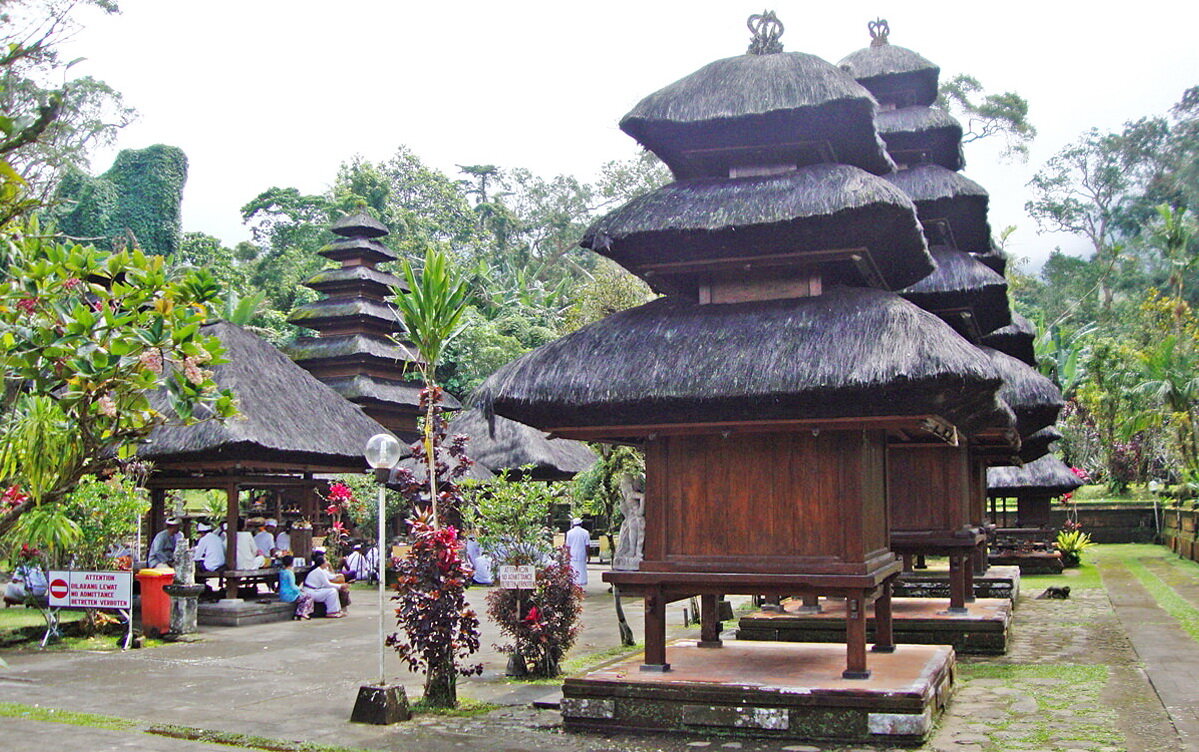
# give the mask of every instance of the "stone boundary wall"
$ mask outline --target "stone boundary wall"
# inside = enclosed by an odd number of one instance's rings
[[[1163,516],[1163,543],[1173,551],[1188,559],[1199,561],[1199,537],[1197,537],[1197,526],[1199,526],[1199,509],[1194,508],[1193,503],[1183,503],[1167,508]]]
[[[1159,524],[1164,535],[1166,528],[1167,506],[1158,504],[1155,522],[1155,509],[1152,503],[1140,504],[1119,504],[1093,505],[1081,504],[1077,506],[1077,520],[1096,543],[1152,543],[1157,541]],[[1061,529],[1068,518],[1068,509],[1054,505],[1051,511],[1051,523],[1057,529]]]

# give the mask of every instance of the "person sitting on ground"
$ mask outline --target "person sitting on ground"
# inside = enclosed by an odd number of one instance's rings
[[[209,523],[199,522],[196,530],[202,534],[194,549],[194,558],[196,566],[197,574],[215,573],[224,570],[226,566],[225,560],[226,556],[225,544]]]
[[[366,578],[367,573],[367,567],[366,560],[361,550],[361,545],[355,545],[351,553],[347,556],[343,562],[342,573],[346,582],[351,582]]]
[[[39,599],[45,597],[48,587],[46,576],[41,567],[33,563],[25,563],[16,567],[12,579],[5,587],[3,598],[6,608],[13,605],[19,605],[27,603],[30,597]]]
[[[472,582],[480,585],[492,585],[494,581],[492,570],[492,558],[484,552],[476,538],[472,535],[466,542],[466,553],[472,569]]]
[[[278,587],[278,593],[281,601],[296,604],[292,619],[310,619],[313,609],[313,596],[308,592],[303,591],[297,586],[294,568],[294,555],[284,555],[280,560],[280,565]]]
[[[334,574],[323,552],[317,552],[313,554],[314,567],[306,577],[302,589],[311,596],[314,601],[324,605],[326,618],[339,618],[346,615],[346,611],[342,608],[342,604],[348,605],[349,601],[348,585],[344,583],[344,578],[339,574]]]
[[[180,531],[181,523],[180,519],[176,517],[170,517],[165,522],[165,529],[157,533],[153,538],[147,558],[147,567],[152,568],[173,564],[175,548],[182,541],[183,537]]]

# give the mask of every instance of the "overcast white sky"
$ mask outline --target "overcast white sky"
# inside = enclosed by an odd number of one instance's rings
[[[635,155],[635,144],[616,124],[639,99],[713,60],[743,53],[748,41],[745,19],[763,8],[762,0],[605,0],[601,2],[412,2],[405,0],[121,0],[121,16],[90,15],[68,52],[88,59],[74,70],[100,77],[124,93],[141,118],[121,134],[117,149],[164,143],[183,147],[191,163],[184,204],[184,229],[208,232],[231,244],[248,236],[237,209],[269,186],[293,186],[310,193],[327,188],[340,164],[356,154],[382,161],[403,143],[431,164],[455,175],[456,164],[486,163],[590,178],[604,161]],[[886,2],[783,0],[769,4],[785,24],[784,47],[835,61],[868,43],[867,22],[880,15],[890,20],[892,42],[913,49],[941,66],[943,76],[971,72],[991,91],[1015,90],[1031,102],[1031,119],[1041,132],[1027,164],[1004,164],[985,142],[968,146],[966,174],[990,190],[992,227],[1018,226],[1008,250],[1040,263],[1055,245],[1078,252],[1085,247],[1068,237],[1038,235],[1036,225],[1023,211],[1025,183],[1043,161],[1090,126],[1108,129],[1144,115],[1163,113],[1199,78],[1199,45],[1195,41],[1199,5],[1189,0],[1124,2]],[[94,171],[107,170],[116,149],[95,157]]]

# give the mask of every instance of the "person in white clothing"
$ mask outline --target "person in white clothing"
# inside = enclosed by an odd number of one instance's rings
[[[291,552],[292,548],[291,549],[290,523],[285,523],[284,529],[278,532],[276,535],[275,545],[277,550],[283,552]]]
[[[590,543],[590,534],[582,525],[582,520],[575,517],[572,521],[572,526],[566,535],[565,542],[570,554],[571,563],[574,574],[574,583],[583,587],[588,583],[587,570],[588,547]]]
[[[341,608],[342,589],[349,589],[344,583],[344,578],[340,575],[332,572],[326,560],[323,552],[318,552],[313,555],[314,568],[307,575],[301,590],[311,595],[315,602],[324,604],[326,618],[339,618],[345,616],[345,612]]]
[[[271,557],[276,547],[274,532],[277,522],[273,519],[268,519],[264,521],[259,518],[250,523],[258,522],[253,537],[260,554],[266,557]]]
[[[176,546],[183,542],[183,536],[181,530],[181,519],[172,516],[165,521],[165,528],[157,533],[152,540],[147,557],[147,566],[152,568],[164,565],[170,566],[174,560],[174,553]]]
[[[235,568],[241,570],[261,568],[265,562],[265,557],[260,554],[252,533],[244,529],[244,522],[239,521],[239,529],[236,534],[236,551]]]
[[[202,534],[194,549],[194,558],[198,572],[215,572],[225,569],[225,543],[208,523],[199,523],[196,530]]]

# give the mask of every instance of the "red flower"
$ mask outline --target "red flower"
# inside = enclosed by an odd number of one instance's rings
[[[72,277],[73,278],[69,278],[63,282],[63,287],[68,290],[73,290],[78,287],[81,283],[81,279]]]
[[[341,508],[336,504],[330,504],[326,509],[326,513],[330,515],[336,515],[341,512]]]
[[[37,300],[34,298],[23,298],[16,303],[16,307],[24,313],[31,316],[36,310],[37,306]]]

